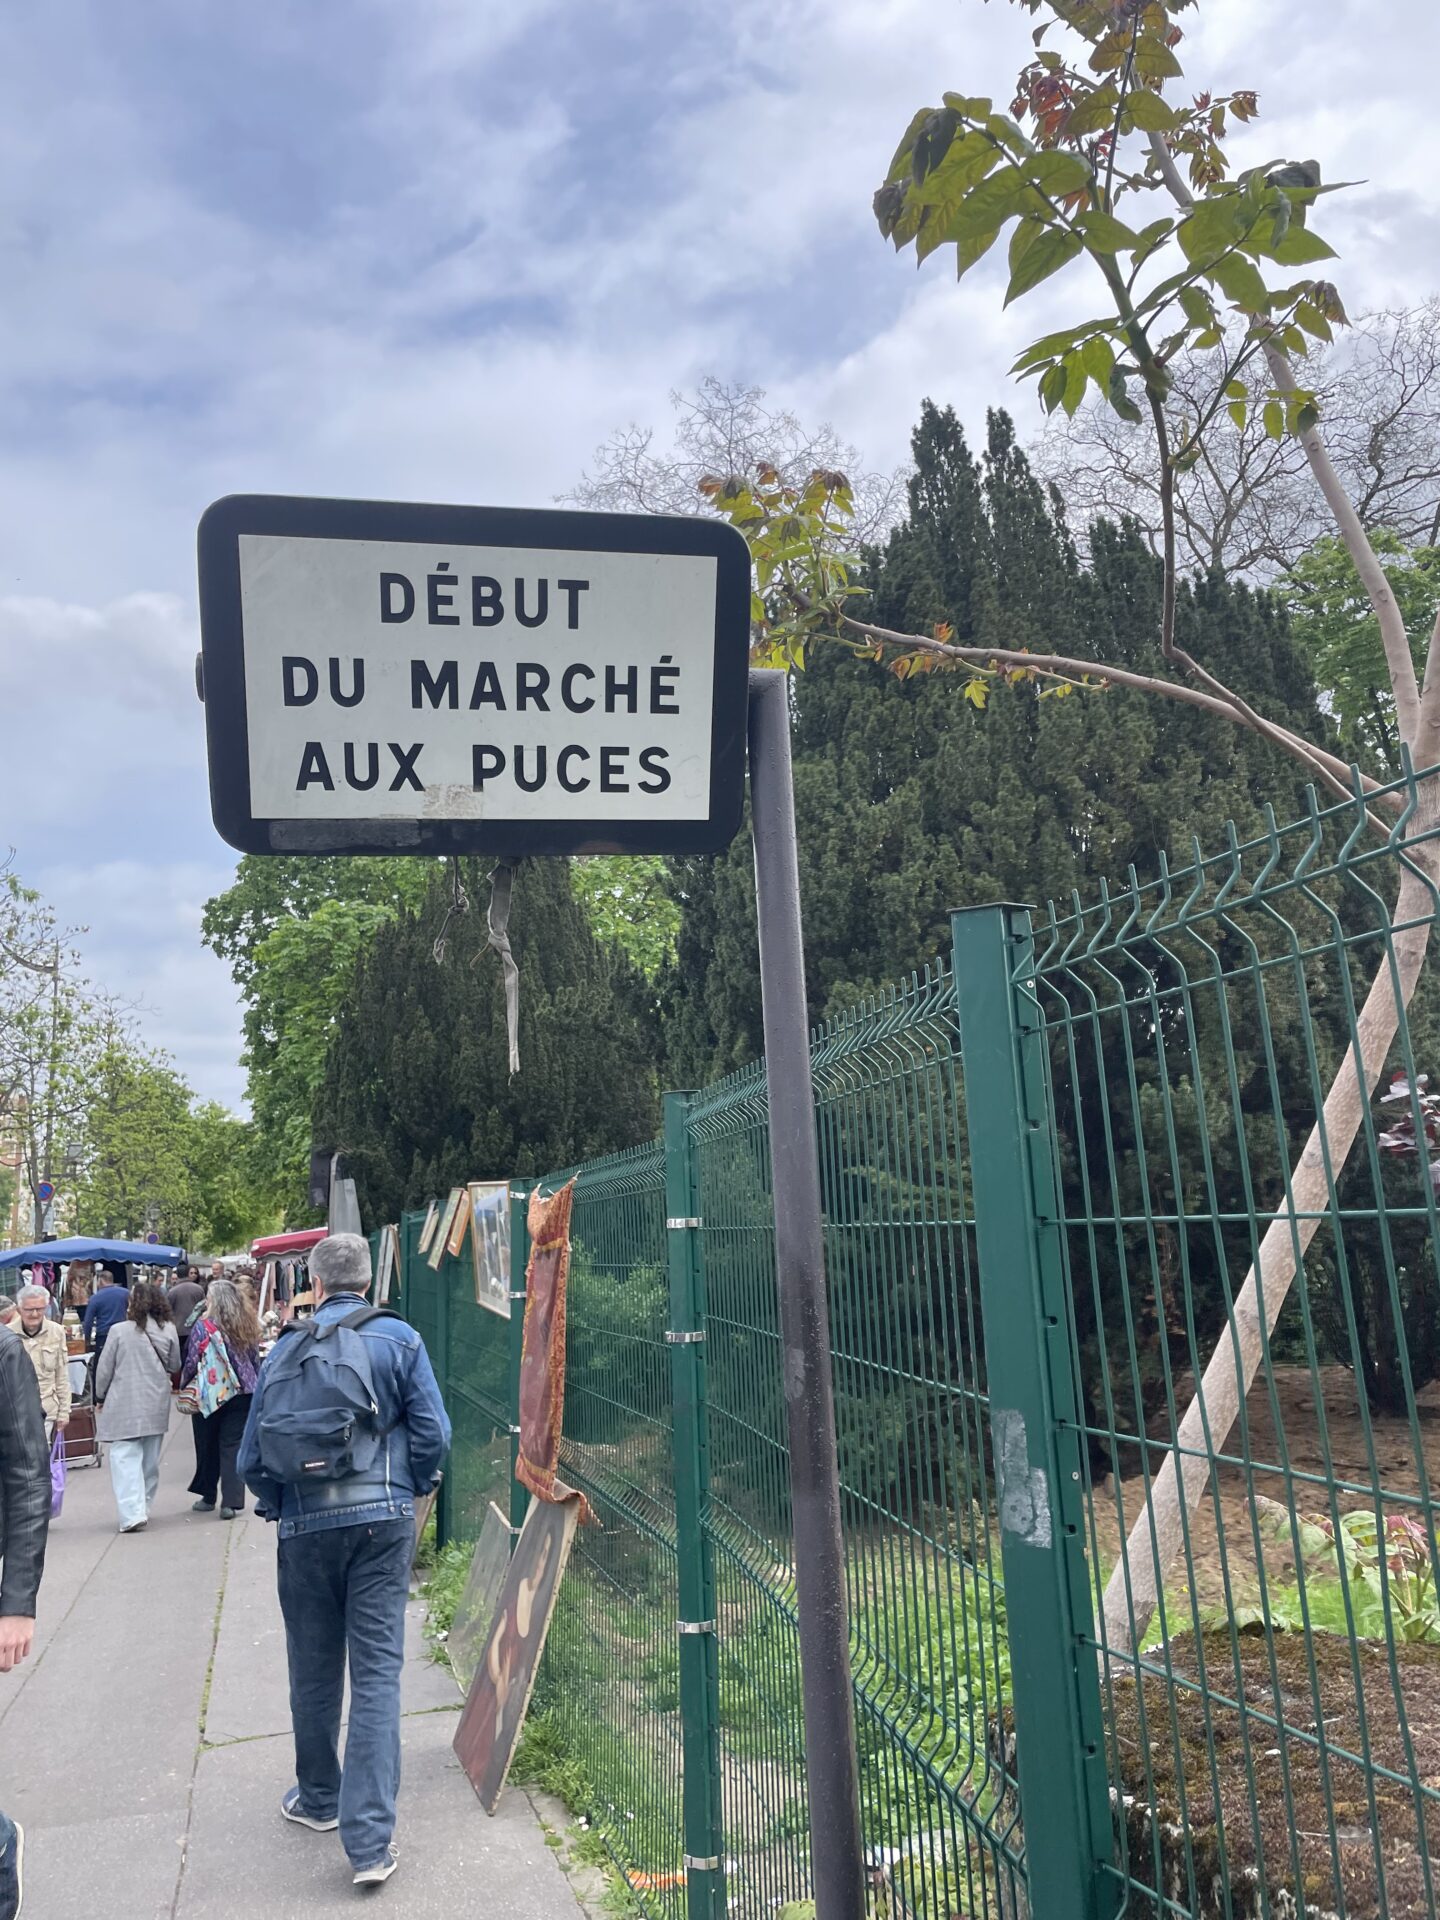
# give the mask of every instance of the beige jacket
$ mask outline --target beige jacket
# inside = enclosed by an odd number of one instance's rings
[[[14,1329],[37,1374],[43,1413],[47,1422],[69,1416],[71,1408],[67,1342],[62,1325],[47,1319],[32,1338],[16,1320]]]

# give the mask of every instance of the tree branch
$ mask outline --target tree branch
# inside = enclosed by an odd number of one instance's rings
[[[1302,764],[1332,792],[1349,801],[1355,798],[1352,769],[1342,760],[1259,714],[1202,669],[1195,669],[1220,691],[1211,692],[1093,660],[1055,654],[1038,654],[1017,650],[962,646],[923,635],[902,633],[841,613],[840,622],[845,628],[883,646],[927,653],[983,668],[992,665],[1035,673],[1045,678],[1073,681],[1090,678],[1171,699],[1224,717],[1265,738]],[[1380,783],[1360,773],[1362,792],[1379,797],[1379,803],[1398,810],[1402,800],[1398,795],[1380,793]],[[1387,837],[1390,830],[1372,814],[1372,824]]]
[[[1402,739],[1416,757],[1417,765],[1428,764],[1421,754],[1421,705],[1414,664],[1403,618],[1393,591],[1356,510],[1333,465],[1317,428],[1311,427],[1298,434],[1314,476],[1324,496],[1377,617],[1396,704],[1397,724]],[[1288,395],[1297,389],[1289,356],[1273,341],[1266,346],[1266,357],[1278,390]],[[1428,721],[1433,731],[1436,716],[1432,713]]]
[[[1404,621],[1384,570],[1367,537],[1359,515],[1333,465],[1319,431],[1313,427],[1298,434],[1307,459],[1376,614],[1394,693],[1399,734],[1421,765],[1428,764],[1440,735],[1440,674],[1436,674],[1433,695],[1424,715]],[[1161,132],[1149,134],[1149,147],[1172,198],[1185,210],[1192,208],[1195,202]],[[1288,396],[1298,388],[1289,356],[1277,342],[1266,343],[1265,355],[1277,388]],[[1433,678],[1427,663],[1427,689]],[[1435,660],[1436,645],[1432,640],[1431,663]],[[1422,719],[1428,738],[1421,739]]]

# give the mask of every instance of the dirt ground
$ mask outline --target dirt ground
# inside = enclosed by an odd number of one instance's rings
[[[1228,1567],[1232,1599],[1245,1600],[1257,1595],[1257,1573],[1251,1491],[1316,1517],[1330,1513],[1326,1487],[1299,1476],[1323,1482],[1329,1474],[1352,1489],[1336,1495],[1340,1513],[1373,1505],[1373,1496],[1359,1490],[1377,1486],[1383,1496],[1415,1496],[1422,1491],[1421,1473],[1408,1420],[1366,1413],[1352,1374],[1340,1366],[1321,1369],[1318,1394],[1308,1368],[1276,1368],[1273,1397],[1267,1380],[1258,1378],[1247,1403],[1248,1448],[1242,1448],[1238,1424],[1222,1451],[1235,1456],[1245,1450],[1257,1464],[1249,1473],[1237,1465],[1222,1466],[1192,1529],[1193,1591],[1199,1605],[1219,1604],[1225,1597],[1224,1569]],[[1123,1533],[1144,1508],[1144,1483],[1139,1476],[1121,1481],[1118,1504],[1113,1479],[1095,1484],[1095,1522],[1101,1563],[1107,1570],[1118,1559]],[[1433,1498],[1440,1501],[1440,1382],[1416,1396],[1426,1484]],[[1267,1547],[1266,1570],[1282,1572],[1289,1562],[1284,1554]],[[1187,1404],[1192,1387],[1188,1379],[1177,1381],[1177,1402]],[[1402,1499],[1385,1503],[1394,1512],[1418,1513]],[[1152,1427],[1151,1439],[1163,1442],[1167,1432],[1163,1420]],[[1376,1460],[1372,1471],[1366,1440],[1367,1416]],[[1162,1455],[1152,1454],[1152,1472],[1158,1470]],[[1279,1469],[1287,1460],[1293,1481]],[[1183,1570],[1173,1580],[1184,1586]]]
[[[1199,1920],[1290,1913],[1299,1892],[1310,1920],[1343,1914],[1347,1920],[1417,1920],[1433,1915],[1440,1872],[1440,1802],[1425,1798],[1423,1833],[1396,1691],[1413,1751],[1414,1775],[1432,1789],[1440,1778],[1440,1657],[1432,1647],[1397,1648],[1393,1677],[1387,1650],[1372,1643],[1358,1652],[1359,1687],[1349,1645],[1337,1636],[1317,1636],[1315,1649],[1325,1744],[1317,1741],[1315,1694],[1303,1636],[1250,1634],[1240,1640],[1244,1707],[1265,1718],[1147,1676],[1143,1716],[1133,1680],[1116,1687],[1114,1730],[1120,1756],[1129,1873],[1137,1884],[1156,1889]],[[1201,1653],[1227,1689],[1235,1684],[1229,1635],[1217,1633],[1175,1648],[1176,1673],[1198,1679]],[[1277,1674],[1286,1738],[1274,1728]],[[1136,1895],[1128,1911],[1153,1913],[1153,1902]]]

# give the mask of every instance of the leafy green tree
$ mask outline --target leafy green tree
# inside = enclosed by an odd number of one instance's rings
[[[423,905],[381,926],[364,952],[338,1015],[314,1114],[316,1134],[347,1151],[366,1220],[377,1224],[463,1180],[548,1171],[647,1138],[657,1125],[657,1042],[643,978],[618,947],[600,942],[574,893],[568,860],[524,861],[515,877],[509,933],[519,969],[520,1074],[509,1077],[503,985],[498,960],[487,950],[480,910],[449,920],[444,963],[435,961],[435,943],[452,905],[448,876],[437,873]],[[485,899],[484,870],[467,861],[461,865],[465,891],[474,903]]]
[[[1363,764],[1387,768],[1394,776],[1401,772],[1400,740],[1393,693],[1378,617],[1354,563],[1343,542],[1332,536],[1321,539],[1294,564],[1283,590],[1292,614],[1292,628],[1329,697],[1344,752]],[[1440,611],[1440,550],[1433,546],[1407,547],[1396,534],[1381,530],[1369,535],[1408,633],[1417,670],[1423,671],[1425,646]]]
[[[152,1227],[166,1238],[178,1228],[188,1228],[192,1218],[190,1175],[186,1152],[190,1109],[190,1090],[167,1060],[116,1035],[103,1051],[87,1078],[84,1132],[85,1167],[75,1198],[76,1231],[110,1237],[141,1237]]]
[[[303,1213],[313,1105],[340,1008],[350,988],[357,959],[384,923],[421,903],[442,863],[413,857],[243,856],[232,885],[205,905],[202,940],[229,963],[242,997],[248,1095],[254,1120],[253,1165],[274,1203],[298,1217]],[[637,856],[575,861],[571,868],[572,885],[599,939],[618,942],[642,973],[650,977],[673,952],[676,915],[663,881],[663,861]],[[473,899],[485,899],[485,881],[477,869]]]
[[[167,1057],[138,1043],[129,1033],[116,1031],[87,1075],[85,1109],[79,1140],[83,1167],[74,1199],[74,1230],[109,1237],[140,1237],[154,1229],[164,1243],[211,1251],[234,1250],[274,1223],[274,1210],[252,1165],[252,1128],[215,1101],[195,1105],[191,1091]]]
[[[256,1164],[255,1129],[216,1101],[191,1106],[185,1131],[184,1152],[190,1192],[187,1246],[214,1251],[240,1250],[255,1236],[277,1229],[281,1218],[270,1195],[269,1183]]]
[[[263,856],[243,855],[231,886],[207,902],[202,917],[202,941],[230,964],[237,985],[247,998],[258,966],[260,946],[283,924],[307,919],[325,902],[335,900],[373,905],[392,912],[423,899],[434,863],[414,857]]]
[[[318,904],[307,917],[282,920],[255,948],[250,999],[244,1015],[245,1055],[256,1135],[255,1160],[271,1194],[292,1207],[302,1202],[312,1141],[311,1115],[338,1011],[352,987],[358,956],[397,910],[386,904],[331,898]]]
[[[665,859],[655,855],[611,856],[576,859],[572,864],[572,883],[577,898],[586,907],[592,928],[601,942],[616,942],[643,975],[652,979],[665,963],[673,959],[680,915],[669,890]]]

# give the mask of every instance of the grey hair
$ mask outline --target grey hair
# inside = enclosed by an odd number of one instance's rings
[[[15,1299],[9,1296],[0,1296],[0,1324],[16,1316],[18,1310]]]
[[[371,1284],[372,1270],[368,1241],[359,1234],[341,1232],[332,1234],[315,1244],[307,1257],[311,1276],[320,1282],[326,1293],[341,1292],[365,1293]]]
[[[14,1297],[17,1307],[28,1300],[39,1299],[45,1301],[48,1307],[51,1297],[47,1289],[41,1285],[31,1284],[20,1288]]]

